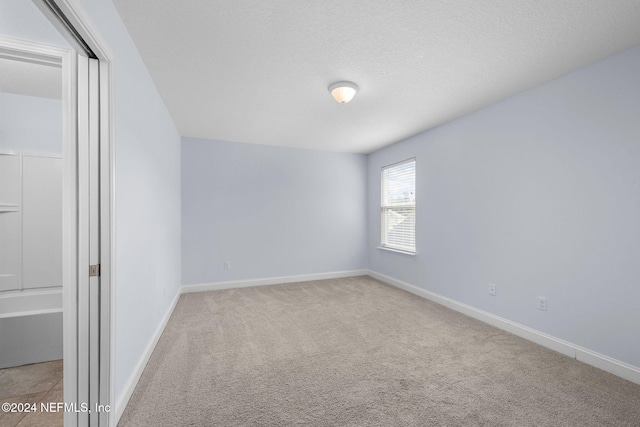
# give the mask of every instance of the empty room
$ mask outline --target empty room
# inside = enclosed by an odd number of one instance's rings
[[[55,52],[59,92],[54,126],[61,135],[62,208],[57,207],[56,225],[62,221],[56,292],[64,308],[56,308],[56,352],[37,359],[15,356],[4,337],[35,336],[33,331],[7,329],[34,313],[11,302],[30,293],[54,292],[49,285],[0,287],[2,354],[14,355],[0,368],[0,425],[201,426],[640,426],[640,4],[637,0],[593,1],[336,1],[0,0],[0,60],[31,64]],[[8,100],[0,117],[0,157],[20,159],[41,154],[11,138],[15,128],[35,129],[35,117],[18,123]],[[1,268],[16,254],[5,244],[22,214],[20,203],[0,199]],[[53,396],[28,369],[53,364],[61,378]],[[3,72],[0,100],[17,99],[21,73]],[[9,193],[7,178],[0,185],[0,198]]]

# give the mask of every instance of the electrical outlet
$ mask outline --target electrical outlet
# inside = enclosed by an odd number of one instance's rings
[[[496,285],[494,284],[489,284],[489,294],[493,296],[496,296]]]
[[[547,298],[545,297],[541,297],[539,296],[537,300],[537,307],[538,309],[543,311],[547,311]]]
[[[224,269],[226,270],[231,269],[231,262],[229,261],[224,261]]]

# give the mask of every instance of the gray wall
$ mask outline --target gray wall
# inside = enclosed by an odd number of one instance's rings
[[[640,323],[640,46],[372,154],[368,158],[369,265],[372,270],[512,320],[630,364],[640,367],[640,345],[637,328]],[[380,167],[413,156],[417,157],[417,257],[410,257],[377,249],[379,231]],[[548,297],[548,312],[536,308],[537,295]],[[488,296],[488,283],[497,284],[497,297]]]
[[[114,55],[115,115],[115,279],[115,386],[116,402],[120,398],[142,356],[180,288],[180,136],[149,74],[112,1],[81,0],[84,7]]]
[[[67,42],[31,1],[19,0],[0,0],[0,35],[12,37],[46,44],[66,48],[70,48]]]
[[[53,154],[62,154],[62,106],[60,100],[0,92],[0,151],[22,151]]]
[[[184,138],[182,148],[182,274],[183,285],[233,280],[263,278],[340,271],[366,268],[366,156],[358,155]],[[231,261],[231,269],[223,269],[224,261]]]

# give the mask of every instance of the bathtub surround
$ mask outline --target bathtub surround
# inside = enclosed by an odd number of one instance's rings
[[[62,285],[62,113],[61,89],[62,75],[60,68],[43,65],[33,65],[24,73],[33,78],[28,81],[6,82],[2,90],[12,90],[16,93],[0,92],[0,314],[0,368],[61,359],[63,350]],[[35,80],[42,76],[50,85],[45,87]],[[60,82],[50,82],[56,75]]]
[[[9,291],[24,291],[36,289],[62,287],[62,159],[58,156],[0,152],[0,180],[3,184],[0,190],[0,239],[3,245],[0,260],[0,292]]]
[[[0,153],[0,240],[2,244],[0,251],[0,357],[0,368],[61,359],[63,344],[62,304],[62,160],[59,155],[29,154],[18,152]]]
[[[62,288],[46,289],[0,293],[0,368],[12,367],[47,361],[62,359],[63,349]]]

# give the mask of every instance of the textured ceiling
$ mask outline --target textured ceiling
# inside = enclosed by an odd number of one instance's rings
[[[46,98],[61,99],[62,93],[62,79],[61,68],[56,66],[45,65],[0,57],[0,92],[42,97]]]
[[[117,7],[150,72],[182,136],[325,150],[367,153],[456,118],[640,43],[640,0],[431,0],[336,0],[314,1],[290,0],[114,0]],[[351,80],[361,88],[351,104],[339,105],[330,96],[326,87],[339,80]]]

